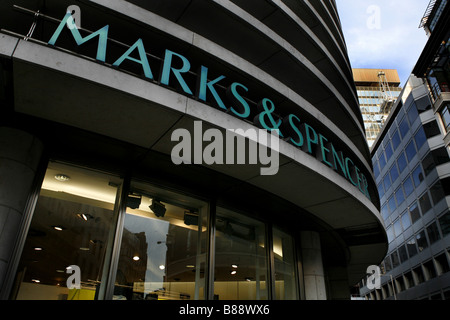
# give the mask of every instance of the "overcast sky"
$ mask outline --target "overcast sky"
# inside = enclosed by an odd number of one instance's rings
[[[401,80],[401,87],[405,84],[423,49],[428,39],[423,28],[418,28],[421,20],[429,2],[428,0],[336,0],[352,68],[374,68],[397,69]]]

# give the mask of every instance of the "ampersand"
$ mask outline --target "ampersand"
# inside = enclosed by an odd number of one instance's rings
[[[272,114],[275,110],[275,104],[269,99],[265,98],[259,102],[257,107],[260,112],[255,118],[254,121],[255,125],[259,125],[266,129],[270,131],[274,130],[278,130],[279,136],[284,137],[279,130],[282,123],[281,119],[276,120]],[[266,119],[270,122],[271,126],[267,126]]]

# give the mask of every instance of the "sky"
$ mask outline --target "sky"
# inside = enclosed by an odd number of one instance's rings
[[[352,68],[372,68],[397,69],[401,82],[401,87],[405,84],[415,65],[428,39],[423,28],[418,27],[428,5],[429,0],[336,0],[343,31]]]

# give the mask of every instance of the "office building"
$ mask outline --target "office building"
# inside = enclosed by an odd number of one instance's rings
[[[353,68],[353,75],[365,128],[366,136],[369,147],[371,147],[379,134],[389,114],[393,104],[396,100],[401,90],[400,85],[400,80],[396,69],[367,69]]]
[[[142,1],[138,0],[0,1],[0,64],[1,68],[0,155],[0,299],[195,300],[350,299],[349,289],[365,275],[367,265],[380,263],[387,251],[387,242],[360,111],[335,1],[258,1],[257,7],[250,1],[198,0]]]

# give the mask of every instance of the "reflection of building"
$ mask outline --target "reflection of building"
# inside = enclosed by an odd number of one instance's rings
[[[362,115],[363,117],[367,141],[370,147],[371,147],[389,115],[391,109],[401,90],[400,86],[400,80],[396,70],[390,69],[355,69],[353,71],[353,76],[355,83]]]
[[[39,218],[34,212],[45,170],[73,170],[64,187],[66,193],[91,206],[94,198],[111,207],[111,224],[104,228],[105,257],[95,270],[102,275],[98,299],[112,299],[121,263],[120,246],[138,246],[145,242],[131,240],[126,230],[129,216],[135,214],[148,231],[150,219],[164,222],[169,231],[161,235],[160,241],[166,241],[167,257],[152,252],[153,245],[147,238],[147,265],[166,275],[160,288],[177,293],[177,298],[210,299],[226,297],[264,299],[349,299],[349,288],[364,275],[368,264],[379,263],[386,253],[387,240],[379,210],[378,192],[372,174],[369,150],[336,7],[335,1],[262,1],[256,6],[250,1],[183,1],[92,0],[26,1],[2,0],[0,4],[0,64],[1,68],[0,119],[0,212],[1,216],[0,277],[1,298],[9,298],[16,279],[20,285],[17,269],[30,222]],[[260,169],[266,164],[200,163],[177,165],[171,156],[176,143],[172,135],[179,129],[191,138],[198,133],[194,124],[203,123],[202,141],[194,146],[196,157],[213,144],[203,134],[212,129],[224,134],[231,129],[242,129],[237,134],[242,140],[249,129],[265,128],[265,133],[280,129],[279,152],[272,152],[280,162],[275,175],[262,175]],[[167,206],[167,212],[155,216],[147,204],[139,209],[127,207],[126,197],[142,181],[142,198],[150,199],[155,192]],[[200,208],[204,210],[201,228],[186,224],[183,211]],[[240,259],[240,263],[223,259],[227,242],[233,242],[233,258]],[[73,25],[71,10],[82,17],[80,30]],[[223,232],[220,223],[227,218],[234,233]],[[174,289],[184,281],[196,290]],[[43,182],[56,182],[53,174],[48,174]],[[173,213],[168,209],[171,204],[179,209]],[[137,281],[133,279],[133,291],[138,291]],[[127,284],[127,275],[124,271],[122,280]],[[244,232],[252,228],[255,234]]]

